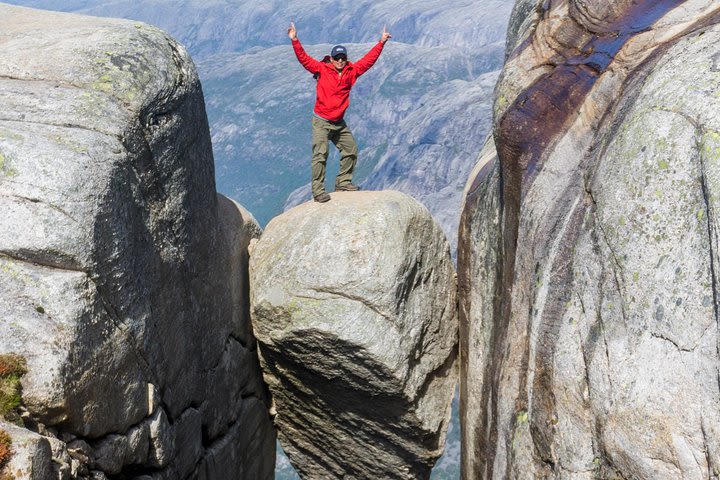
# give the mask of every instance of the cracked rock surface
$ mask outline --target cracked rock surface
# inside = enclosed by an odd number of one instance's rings
[[[274,463],[274,437],[249,321],[247,246],[261,231],[249,212],[215,192],[213,158],[202,93],[196,71],[184,48],[162,31],[141,23],[46,12],[0,4],[0,59],[0,268],[0,352],[24,355],[29,372],[22,379],[22,419],[32,435],[47,439],[52,449],[52,478],[96,478],[145,475],[155,478],[272,478]]]
[[[489,146],[468,184],[459,251],[461,331],[470,332],[461,348],[462,415],[464,424],[463,478],[629,478],[706,479],[720,476],[720,358],[718,264],[718,193],[720,186],[720,3],[709,1],[625,1],[570,1],[537,2],[534,9],[516,9],[529,17],[511,21],[518,29],[496,91],[494,148]]]
[[[457,337],[455,275],[446,238],[425,207],[403,193],[390,191],[333,192],[330,203],[307,202],[271,220],[252,251],[250,272],[252,317],[265,377],[273,396],[279,438],[291,462],[303,478],[392,479],[427,479],[434,462],[442,452],[456,380],[455,366]]]

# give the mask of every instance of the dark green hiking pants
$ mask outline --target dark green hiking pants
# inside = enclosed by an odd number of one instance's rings
[[[324,184],[327,160],[329,153],[329,141],[333,142],[340,152],[340,167],[335,183],[336,187],[350,183],[357,160],[358,151],[356,142],[350,130],[343,119],[336,123],[325,120],[313,115],[312,120],[312,193],[314,197],[325,191]]]

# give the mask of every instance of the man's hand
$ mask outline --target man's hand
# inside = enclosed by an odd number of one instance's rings
[[[383,32],[382,33],[380,43],[381,41],[384,45],[386,43],[388,39],[392,38],[392,35],[386,30],[386,26],[384,24],[383,28]]]
[[[296,40],[297,38],[297,32],[295,26],[293,22],[292,23],[291,21],[290,26],[288,29],[288,35],[291,40]]]

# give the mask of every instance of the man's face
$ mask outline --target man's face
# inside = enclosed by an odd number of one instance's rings
[[[337,70],[342,70],[345,66],[347,62],[347,60],[346,56],[341,54],[334,57],[332,57],[332,63]]]

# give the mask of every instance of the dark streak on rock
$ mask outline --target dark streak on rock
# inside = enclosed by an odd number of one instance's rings
[[[43,200],[38,198],[12,194],[13,195],[8,195],[8,197],[19,200],[23,202],[34,204],[40,204],[45,205],[49,208],[58,212],[62,214],[74,222],[79,223],[77,219],[72,216],[72,215],[62,208],[52,203]]]
[[[40,122],[21,119],[5,118],[1,112],[0,115],[0,122],[7,123],[25,125],[29,125],[46,126],[67,129],[73,129],[80,130],[92,133],[97,133],[109,137],[117,139],[121,141],[120,135],[110,131],[105,131],[88,126],[79,124],[62,123],[52,122]]]
[[[591,40],[579,47],[580,54],[563,59],[553,59],[555,66],[553,70],[540,78],[517,97],[512,105],[498,123],[497,137],[500,148],[498,152],[503,166],[503,177],[512,181],[510,194],[516,190],[520,200],[538,171],[542,168],[541,157],[547,148],[563,129],[568,120],[572,118],[599,76],[604,73],[618,52],[632,37],[645,30],[672,9],[682,4],[686,0],[646,0],[636,3],[616,24],[608,26],[609,33],[594,35]],[[533,37],[519,47],[514,55],[531,46]],[[583,31],[584,27],[580,26],[577,31]]]
[[[0,260],[19,262],[52,269],[71,272],[76,272],[88,274],[84,266],[80,264],[78,260],[71,256],[63,252],[51,251],[36,251],[22,248],[20,249],[8,250],[0,249]]]
[[[360,303],[367,308],[391,323],[398,329],[403,328],[397,316],[384,311],[383,311],[381,307],[370,302],[361,296],[352,294],[337,288],[327,287],[316,287],[314,291],[332,296],[338,298],[343,298],[351,301]],[[296,294],[295,297],[313,300],[322,300],[322,298],[304,295]]]
[[[86,86],[77,84],[62,80],[56,79],[33,78],[29,78],[17,77],[9,75],[4,75],[0,74],[0,81],[8,81],[31,82],[39,82],[46,83],[55,87],[55,88],[59,87],[77,89],[81,90],[85,90]]]
[[[531,434],[535,448],[534,454],[543,464],[550,465],[559,464],[560,459],[556,458],[553,446],[556,431],[555,426],[558,420],[556,411],[554,358],[556,358],[557,344],[556,340],[560,335],[563,317],[567,309],[566,305],[572,297],[572,290],[565,288],[572,283],[574,275],[573,266],[575,259],[574,245],[583,227],[586,207],[582,202],[578,202],[577,206],[571,214],[567,225],[557,225],[557,229],[564,229],[558,246],[559,250],[566,253],[554,256],[547,275],[554,280],[548,287],[546,305],[541,316],[537,321],[538,325],[537,332],[538,340],[534,359],[536,372],[532,387],[533,395],[532,406],[527,410],[533,413],[529,420]]]
[[[640,0],[629,8],[606,33],[591,34],[584,25],[569,23],[562,28],[580,41],[579,35],[593,35],[586,43],[567,50],[568,56],[548,59],[551,71],[543,75],[521,93],[500,119],[496,120],[495,135],[500,163],[503,216],[503,252],[501,280],[497,292],[502,299],[496,323],[506,329],[511,317],[511,301],[515,272],[516,254],[521,204],[534,179],[543,167],[543,156],[577,114],[579,108],[599,77],[605,72],[619,50],[634,36],[648,28],[669,11],[686,0]],[[492,463],[497,445],[497,423],[491,419],[483,441],[490,446],[484,459],[487,477],[493,476]],[[502,337],[495,337],[493,357],[490,361],[495,367],[485,384],[499,385],[503,351],[500,344],[505,342]],[[543,40],[531,36],[511,55],[516,58],[522,50],[531,47],[534,41]],[[545,15],[552,5],[549,0],[543,4],[541,15]],[[518,409],[527,408],[519,398]]]
[[[706,211],[707,232],[710,257],[710,269],[712,285],[713,301],[713,311],[715,322],[720,334],[720,300],[718,297],[718,271],[717,258],[718,252],[717,237],[717,227],[714,221],[715,214],[707,181],[706,159],[704,158],[702,145],[698,144],[696,147],[698,153],[700,170],[700,178],[704,204]],[[702,138],[703,133],[698,122],[692,121],[696,131],[696,138]],[[716,353],[720,358],[720,335],[716,346]],[[720,368],[717,374],[718,387],[720,390]]]

